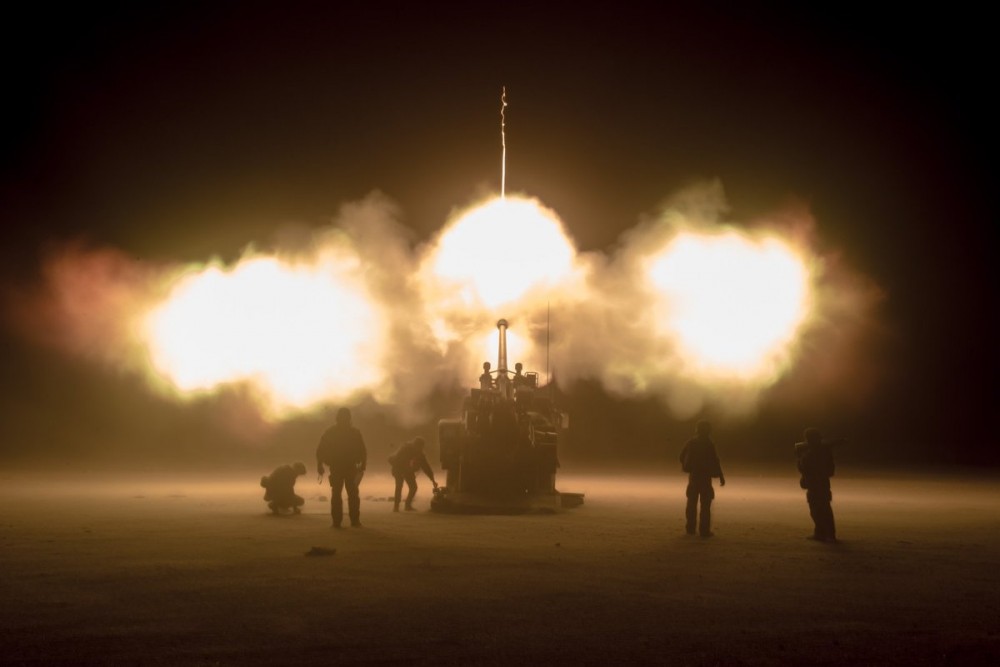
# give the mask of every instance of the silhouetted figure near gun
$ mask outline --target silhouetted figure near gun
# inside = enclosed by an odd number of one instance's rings
[[[528,385],[527,377],[523,373],[523,364],[518,361],[515,365],[515,373],[512,378],[512,383],[515,388]]]
[[[424,452],[425,441],[422,437],[418,437],[413,440],[402,445],[389,459],[395,481],[395,488],[393,512],[399,512],[403,482],[407,483],[408,491],[405,503],[405,509],[412,512],[414,508],[412,503],[417,491],[416,472],[421,469],[431,481],[435,489],[439,488],[432,469],[428,462]]]
[[[826,542],[836,542],[836,535],[834,517],[831,506],[832,498],[830,479],[834,474],[835,468],[832,448],[843,444],[845,439],[824,440],[819,430],[815,428],[807,428],[804,432],[805,442],[795,443],[795,449],[798,470],[801,474],[800,483],[801,488],[805,489],[811,517],[814,523],[814,533],[808,538]]]
[[[491,367],[490,362],[483,362],[483,373],[481,374],[479,379],[480,383],[480,389],[484,391],[488,391],[492,389],[493,383],[490,371]]]
[[[316,452],[318,473],[321,481],[324,473],[324,464],[330,468],[329,480],[331,487],[331,513],[333,527],[340,528],[343,520],[342,490],[346,489],[348,502],[348,511],[352,527],[361,527],[359,485],[366,469],[367,457],[366,448],[360,431],[352,425],[351,410],[341,407],[336,414],[336,423],[325,431],[321,438]]]
[[[304,499],[294,493],[294,486],[298,476],[306,474],[306,466],[299,461],[291,465],[285,465],[277,467],[270,475],[261,477],[260,484],[265,490],[264,500],[268,502],[269,509],[276,515],[289,510],[296,514],[300,513],[300,508],[304,503]]]
[[[696,436],[686,443],[680,455],[682,470],[690,474],[686,494],[687,498],[686,513],[686,532],[693,535],[696,531],[696,523],[701,537],[711,537],[711,505],[715,495],[711,478],[718,477],[722,487],[726,483],[714,442],[710,439],[711,425],[708,421],[703,420],[698,422],[696,429]],[[700,518],[697,514],[700,499]]]

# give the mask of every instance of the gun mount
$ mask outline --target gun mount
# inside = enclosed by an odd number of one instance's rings
[[[555,477],[559,464],[557,448],[558,434],[567,419],[554,405],[551,385],[540,387],[537,372],[527,372],[522,375],[520,363],[512,373],[507,366],[506,332],[509,324],[502,318],[497,324],[499,336],[497,369],[491,371],[486,363],[478,386],[464,399],[461,417],[440,419],[438,429],[441,466],[447,473],[446,485],[436,490],[431,503],[431,510],[442,512],[504,514],[553,511],[582,504],[583,494],[558,492],[555,486]]]

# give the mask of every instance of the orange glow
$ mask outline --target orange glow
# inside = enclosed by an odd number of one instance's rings
[[[583,273],[573,244],[556,214],[535,200],[517,196],[488,200],[456,215],[424,251],[420,260],[417,278],[431,331],[442,353],[451,348],[461,348],[464,362],[478,374],[482,361],[497,362],[497,334],[495,323],[501,317],[511,320],[511,328],[508,332],[508,362],[510,366],[519,361],[532,368],[538,355],[529,334],[528,323],[544,313],[549,301],[567,301],[568,295],[583,287]]]
[[[680,233],[647,262],[647,276],[656,296],[657,325],[660,333],[675,341],[688,374],[700,377],[754,381],[771,379],[784,368],[800,326],[808,317],[811,305],[811,275],[802,257],[790,246],[776,237],[756,239],[732,231],[722,234]]]
[[[435,286],[446,303],[453,301],[456,308],[480,307],[499,312],[502,306],[529,299],[533,293],[550,289],[571,276],[574,271],[575,250],[555,213],[531,199],[508,197],[488,201],[465,212],[445,228],[424,263],[422,271],[424,281]]]
[[[322,400],[344,397],[380,381],[381,317],[356,276],[357,260],[342,255],[328,254],[309,262],[286,262],[274,257],[250,257],[227,269],[216,265],[186,275],[177,280],[166,299],[147,314],[143,326],[153,369],[183,394],[202,392],[230,383],[249,381],[269,400],[271,410],[301,409]]]
[[[527,370],[533,370],[528,365],[527,356],[530,351],[529,340],[514,330],[508,329],[506,333],[507,349],[507,360],[508,370],[513,371],[514,363],[521,362],[525,364]],[[478,345],[476,349],[482,354],[482,361],[490,361],[493,371],[497,370],[498,354],[498,333],[495,326],[487,333],[482,333],[477,336]],[[481,370],[481,366],[476,367],[476,376]]]

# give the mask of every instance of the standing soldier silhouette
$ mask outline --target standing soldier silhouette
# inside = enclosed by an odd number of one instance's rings
[[[336,417],[336,423],[325,431],[321,438],[316,452],[318,473],[321,479],[324,472],[324,464],[329,467],[329,480],[331,487],[331,514],[333,527],[340,528],[343,520],[343,510],[342,491],[346,488],[350,521],[353,527],[361,527],[359,485],[366,468],[367,458],[366,448],[360,431],[352,425],[351,411],[347,408],[339,408]]]
[[[512,383],[515,388],[522,386],[527,385],[528,381],[527,377],[523,373],[523,365],[520,361],[515,364],[515,372],[512,378]]]
[[[686,443],[680,455],[682,471],[690,473],[686,493],[687,498],[686,513],[686,533],[694,535],[697,529],[702,537],[711,537],[711,505],[715,495],[711,478],[718,477],[722,487],[726,483],[714,442],[710,439],[711,425],[708,421],[700,420],[696,428],[696,436]],[[700,518],[697,514],[700,499]]]
[[[492,389],[493,383],[490,370],[491,366],[490,362],[483,362],[483,372],[480,376],[480,389],[484,391],[488,391]]]
[[[814,533],[808,538],[826,542],[836,542],[836,532],[832,504],[832,495],[830,479],[834,474],[835,470],[832,448],[844,443],[843,439],[824,441],[821,432],[815,428],[807,428],[804,432],[805,442],[795,443],[795,450],[798,470],[801,474],[800,483],[801,488],[805,489],[811,517],[814,523]]]

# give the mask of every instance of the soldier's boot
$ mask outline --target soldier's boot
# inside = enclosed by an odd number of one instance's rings
[[[400,502],[399,500],[395,500],[393,506],[393,512],[399,512]]]
[[[416,511],[416,510],[413,505],[412,502],[408,501],[405,504],[405,510],[408,511]]]

